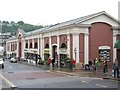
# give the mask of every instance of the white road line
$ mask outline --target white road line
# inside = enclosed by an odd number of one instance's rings
[[[108,86],[97,84],[95,85],[98,86],[106,88]]]
[[[91,83],[86,81],[81,81],[81,82],[86,83]]]
[[[10,66],[9,68],[14,68]]]
[[[2,75],[0,75],[0,78],[4,80],[11,88],[16,88],[16,86],[11,82]]]

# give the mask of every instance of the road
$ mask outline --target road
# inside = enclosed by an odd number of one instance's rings
[[[20,89],[21,88],[118,88],[119,84],[118,85],[118,81],[107,79],[96,78],[86,77],[73,76],[62,74],[57,72],[53,72],[46,70],[42,70],[44,69],[35,66],[27,65],[19,63],[10,63],[9,60],[5,60],[5,67],[2,71],[1,69],[2,75],[2,80],[3,78],[2,87],[4,88],[12,86],[14,86]]]

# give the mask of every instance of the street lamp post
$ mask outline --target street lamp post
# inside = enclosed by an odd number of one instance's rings
[[[75,56],[75,61],[76,59],[76,46],[74,50]]]

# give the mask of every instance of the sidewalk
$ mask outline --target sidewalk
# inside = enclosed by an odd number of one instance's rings
[[[69,70],[71,69],[63,68],[55,67],[54,70],[51,68],[50,68],[46,65],[38,65],[37,66],[38,67],[43,69],[48,70],[52,72],[56,72],[67,75],[74,76],[87,77],[91,77],[105,79],[110,79],[120,81],[120,78],[114,78],[112,75],[112,71],[110,68],[107,73],[103,73],[103,70],[99,69],[101,70],[93,71],[87,71],[82,69],[73,71]],[[20,61],[19,63],[25,64],[29,65],[36,66],[36,65],[36,64],[33,63],[23,62]]]

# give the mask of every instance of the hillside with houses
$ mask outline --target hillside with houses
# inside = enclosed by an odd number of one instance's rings
[[[8,22],[10,21],[0,21],[1,25],[1,29],[2,29],[0,32],[2,33],[6,33],[10,32],[12,36],[13,35],[16,35],[16,33],[19,27],[19,29],[22,29],[26,32],[31,31],[45,27],[46,26],[38,25],[34,25],[26,23],[22,22],[24,21],[19,21],[16,23],[13,21]]]

